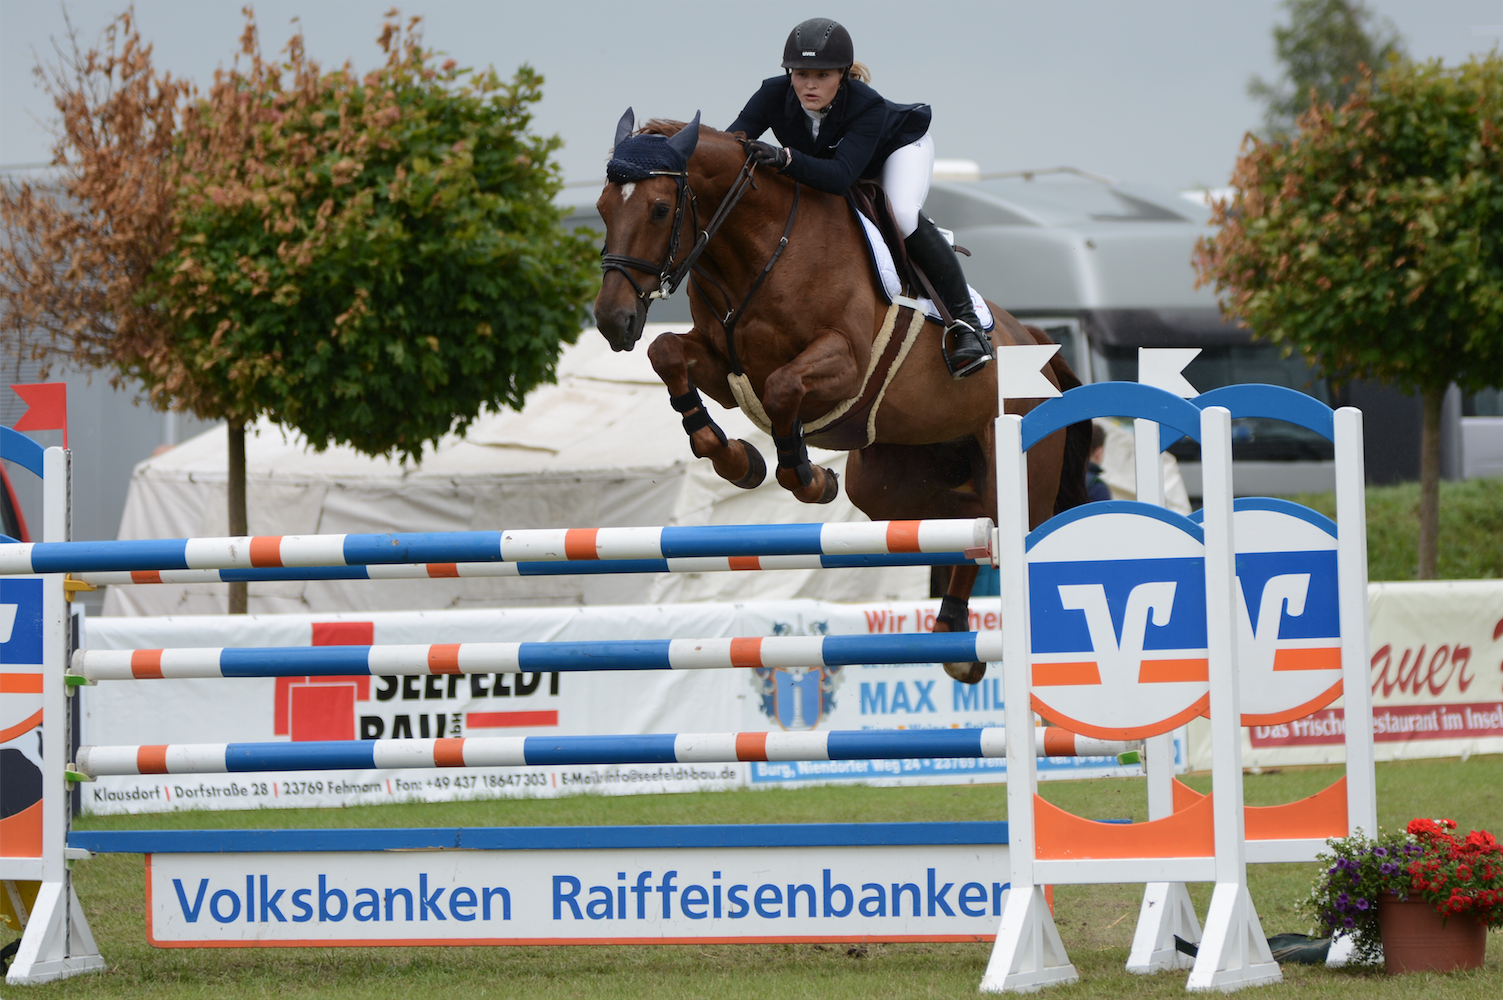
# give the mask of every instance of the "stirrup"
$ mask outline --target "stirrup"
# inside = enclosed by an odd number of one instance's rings
[[[958,319],[943,332],[941,345],[942,355],[946,368],[954,379],[962,379],[979,371],[996,356],[989,336],[964,320]],[[953,356],[945,344],[951,333],[955,333],[957,356]],[[976,341],[973,350],[969,351],[963,349],[968,338]]]

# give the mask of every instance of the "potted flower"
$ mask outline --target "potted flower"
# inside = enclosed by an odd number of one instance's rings
[[[1380,955],[1391,974],[1420,969],[1448,970],[1479,967],[1484,957],[1487,927],[1503,925],[1503,847],[1486,831],[1473,831],[1460,839],[1453,833],[1457,825],[1450,820],[1415,819],[1403,833],[1386,833],[1372,840],[1360,834],[1328,841],[1330,852],[1319,856],[1325,871],[1317,878],[1306,907],[1331,935],[1350,935],[1354,945],[1352,962],[1375,965]]]

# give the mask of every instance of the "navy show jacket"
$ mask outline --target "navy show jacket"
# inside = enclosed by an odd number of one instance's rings
[[[750,139],[758,139],[769,127],[782,145],[796,152],[790,166],[782,171],[803,184],[842,196],[856,180],[878,178],[886,160],[893,151],[917,140],[928,132],[932,115],[928,104],[899,105],[886,100],[870,86],[852,79],[844,80],[815,138],[810,120],[795,92],[788,75],[766,79],[727,131],[742,132]]]

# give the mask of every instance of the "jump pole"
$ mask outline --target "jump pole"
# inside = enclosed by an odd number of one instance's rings
[[[970,661],[997,662],[1002,656],[997,632],[958,632],[640,640],[611,640],[346,646],[79,650],[73,654],[68,680],[73,685],[108,680],[306,676],[404,676],[520,673],[832,667],[859,664],[898,664]]]
[[[393,564],[344,566],[266,567],[247,569],[197,569],[94,572],[77,574],[78,579],[93,586],[345,580],[414,580],[464,578],[499,578],[646,573],[687,573],[991,564],[989,552],[978,557],[959,550],[953,553],[873,553],[849,555],[783,555],[740,557],[689,557],[685,558]]]
[[[605,764],[724,763],[759,761],[893,760],[916,758],[995,758],[1005,756],[1005,732],[999,727],[973,729],[889,730],[501,737],[127,746],[83,746],[78,749],[77,766],[84,781],[102,775],[178,774],[288,771]],[[1114,756],[1123,764],[1139,761],[1137,742],[1100,740],[1045,728],[1034,741],[1041,756]]]
[[[0,575],[16,574],[132,572],[370,566],[405,564],[513,563],[588,561],[637,563],[684,559],[739,560],[744,568],[757,568],[761,560],[790,556],[837,557],[961,552],[976,560],[986,557],[993,524],[985,520],[924,520],[795,524],[546,529],[434,533],[349,534],[0,544]]]

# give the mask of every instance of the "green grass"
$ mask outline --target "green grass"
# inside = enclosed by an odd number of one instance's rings
[[[139,856],[101,856],[75,865],[76,886],[110,968],[106,972],[36,988],[4,987],[6,997],[152,998],[265,997],[394,998],[455,997],[654,998],[975,997],[990,945],[836,945],[228,950],[155,950],[144,944],[144,870]],[[1005,785],[887,788],[851,787],[607,798],[602,796],[305,810],[86,817],[77,825],[97,829],[359,827],[872,821],[1005,818]],[[1142,887],[1125,885],[1059,888],[1055,919],[1083,981],[1047,992],[1058,998],[1183,997],[1183,971],[1138,978],[1123,972]],[[1378,765],[1380,822],[1393,827],[1416,815],[1447,815],[1465,827],[1503,828],[1503,761],[1502,757],[1398,762]],[[1503,996],[1503,938],[1493,935],[1486,967],[1472,974],[1388,976],[1370,972],[1286,966],[1284,983],[1249,995],[1276,998],[1444,999]],[[1044,797],[1084,816],[1146,818],[1142,779],[1044,782]],[[1307,890],[1313,865],[1264,865],[1251,867],[1249,879],[1266,933],[1308,929],[1294,906]],[[1319,790],[1340,776],[1338,767],[1290,768],[1246,777],[1249,804],[1283,803]],[[1203,914],[1209,886],[1190,887]],[[1208,776],[1191,775],[1188,784],[1208,791]]]
[[[1477,479],[1440,483],[1438,578],[1455,580],[1503,578],[1503,479]],[[1369,569],[1369,579],[1376,581],[1412,580],[1416,577],[1417,560],[1419,487],[1416,482],[1384,487],[1371,486],[1366,490]],[[1295,496],[1289,498],[1331,516],[1336,516],[1333,492]]]

